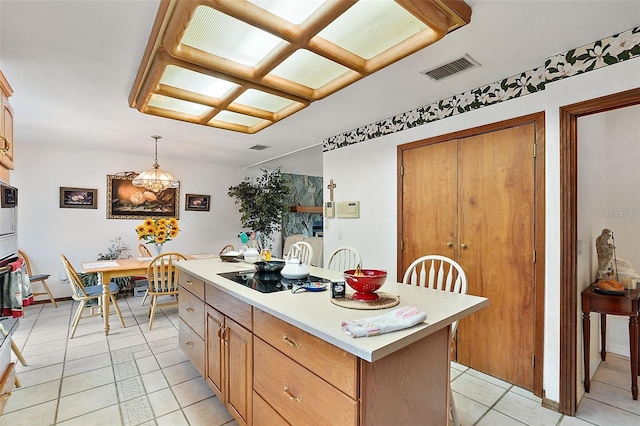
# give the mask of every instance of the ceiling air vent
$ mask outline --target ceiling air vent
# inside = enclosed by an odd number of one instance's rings
[[[253,146],[248,149],[259,151],[269,148],[269,146],[258,144],[257,144]]]
[[[467,54],[460,58],[430,70],[420,72],[434,80],[438,81],[474,67],[480,66],[481,65]]]

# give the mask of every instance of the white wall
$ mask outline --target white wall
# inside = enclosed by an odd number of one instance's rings
[[[365,265],[389,270],[391,276],[396,276],[396,210],[397,202],[396,179],[397,145],[545,110],[546,120],[546,167],[546,198],[545,317],[544,369],[543,386],[547,399],[559,402],[559,390],[560,278],[559,247],[560,236],[559,137],[559,107],[634,88],[640,87],[640,59],[635,59],[549,84],[545,91],[449,118],[408,130],[324,153],[323,171],[325,183],[333,179],[338,186],[335,192],[335,201],[359,200],[361,208],[360,219],[326,219],[325,224],[325,257],[340,245],[352,245],[360,251]],[[325,187],[324,199],[328,201],[329,193]]]
[[[578,256],[578,281],[581,291],[594,281],[597,268],[597,255],[595,251],[595,240],[604,228],[612,229],[614,237],[617,258],[630,261],[636,270],[640,269],[640,192],[638,188],[640,175],[640,106],[634,106],[583,117],[578,120],[578,204],[579,217],[578,230],[578,239],[582,241],[583,253]],[[607,351],[629,357],[628,317],[609,316],[607,323]],[[594,314],[591,319],[592,325],[591,372],[594,373],[600,360],[598,355],[599,349],[598,316]]]
[[[606,128],[606,123],[602,114],[578,119],[578,162],[579,166],[578,175],[578,219],[577,228],[578,242],[577,265],[578,300],[576,306],[581,307],[580,296],[581,291],[588,287],[595,278],[595,272],[597,268],[597,256],[595,248],[595,240],[606,226],[606,222],[601,214],[608,186],[607,171],[609,161],[607,157]],[[593,376],[600,362],[599,349],[599,316],[595,314],[591,316],[590,337],[591,344],[590,355],[590,370]],[[576,382],[579,393],[583,393],[584,368],[582,362],[577,362]],[[582,311],[578,308],[575,320],[578,327],[578,336],[582,337]],[[579,344],[577,348],[578,360],[583,359],[583,345]]]
[[[153,165],[153,158],[92,151],[83,152],[56,147],[35,146],[21,141],[15,145],[15,170],[11,172],[11,184],[19,189],[19,247],[27,252],[33,263],[34,273],[48,273],[53,276],[47,281],[55,297],[71,296],[71,292],[68,284],[59,280],[64,271],[59,256],[64,253],[78,270],[81,262],[95,260],[98,254],[106,252],[113,238],[119,236],[131,247],[133,256],[137,255],[138,242],[135,227],[142,221],[126,219],[106,219],[106,175],[129,170],[141,171]],[[192,162],[185,162],[161,157],[161,165],[181,181],[180,194],[180,222],[181,231],[177,238],[165,244],[164,251],[173,250],[186,253],[217,252],[227,243],[239,245],[237,236],[241,229],[238,207],[227,194],[228,188],[241,182],[245,176],[252,173],[239,168]],[[98,188],[98,209],[79,209],[59,208],[59,189],[61,187]],[[184,202],[186,193],[195,194],[209,194],[211,198],[210,212],[184,211]]]

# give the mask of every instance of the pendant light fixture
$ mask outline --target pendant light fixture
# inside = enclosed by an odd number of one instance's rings
[[[143,187],[156,193],[169,188],[179,188],[179,181],[170,173],[159,168],[157,152],[157,143],[161,136],[155,135],[150,136],[155,140],[155,162],[152,169],[144,171],[134,178],[132,182],[133,186]]]

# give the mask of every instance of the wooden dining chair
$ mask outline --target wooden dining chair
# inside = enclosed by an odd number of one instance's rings
[[[155,314],[157,309],[164,307],[178,306],[179,278],[179,271],[175,266],[175,262],[179,260],[186,260],[186,256],[180,253],[174,252],[159,254],[151,261],[147,269],[147,278],[149,285],[149,295],[150,299],[149,312],[149,330],[151,330]],[[167,296],[175,296],[167,302],[162,302],[158,299]]]
[[[467,281],[466,276],[461,266],[456,262],[448,257],[437,255],[427,255],[419,258],[412,262],[406,270],[403,279],[403,283],[415,286],[461,294],[466,294],[467,290]],[[450,387],[450,410],[454,426],[459,426],[459,421],[452,392]],[[453,342],[457,329],[457,320],[451,324],[451,337]]]
[[[219,254],[221,255],[227,253],[231,251],[235,251],[235,249],[233,245],[231,244],[227,244],[220,250]]]
[[[11,341],[11,348],[17,358],[23,366],[27,366],[27,363],[21,352],[19,348],[12,337],[9,337]],[[19,388],[21,387],[21,383],[19,379],[18,374],[14,372],[14,378],[15,387]],[[3,336],[6,339],[9,333],[0,322],[0,332]],[[2,396],[0,394],[0,399]]]
[[[72,298],[79,304],[73,319],[72,326],[72,330],[70,338],[73,338],[79,323],[81,319],[98,315],[102,316],[102,309],[99,304],[96,312],[95,307],[86,303],[94,301],[99,302],[103,295],[103,285],[85,286],[77,273],[67,258],[62,254],[60,255],[72,289]],[[123,328],[126,328],[122,314],[117,303],[116,296],[119,290],[118,284],[110,281],[108,289],[109,298],[118,316]],[[83,317],[83,313],[86,308],[90,308],[90,314]]]
[[[361,257],[357,251],[357,250],[351,247],[344,246],[337,249],[331,254],[326,268],[334,271],[343,272],[347,270],[355,269],[359,264],[362,268],[362,262]]]
[[[45,280],[50,277],[50,274],[38,274],[34,275],[32,269],[30,260],[26,254],[26,253],[21,250],[18,250],[18,256],[22,258],[26,265],[26,272],[29,277],[29,281],[32,285],[32,293],[34,297],[42,295],[47,295],[52,304],[57,308],[57,304],[55,299],[52,294]],[[37,292],[33,291],[33,283],[40,283],[45,291],[43,292]]]
[[[138,244],[138,249],[140,257],[152,257],[151,253],[148,249],[144,244]],[[141,306],[143,306],[145,302],[148,297],[149,292],[148,287],[144,294],[142,299]]]
[[[152,257],[151,253],[147,247],[143,244],[139,244],[138,247],[139,255],[142,257]]]

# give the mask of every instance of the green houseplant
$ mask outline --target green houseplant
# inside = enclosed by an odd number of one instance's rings
[[[111,260],[131,258],[130,248],[129,245],[123,242],[121,237],[119,236],[111,240],[111,244],[106,253],[99,253],[97,260]],[[93,286],[98,284],[98,273],[77,273],[85,286]],[[120,290],[121,290],[129,285],[131,277],[120,277],[112,279],[118,286]]]
[[[280,168],[270,171],[261,168],[263,174],[255,179],[245,177],[244,181],[237,185],[229,188],[228,195],[235,198],[235,203],[240,205],[241,220],[242,226],[256,232],[260,232],[260,242],[261,248],[265,248],[272,235],[281,228],[282,216],[290,189],[284,181]]]

